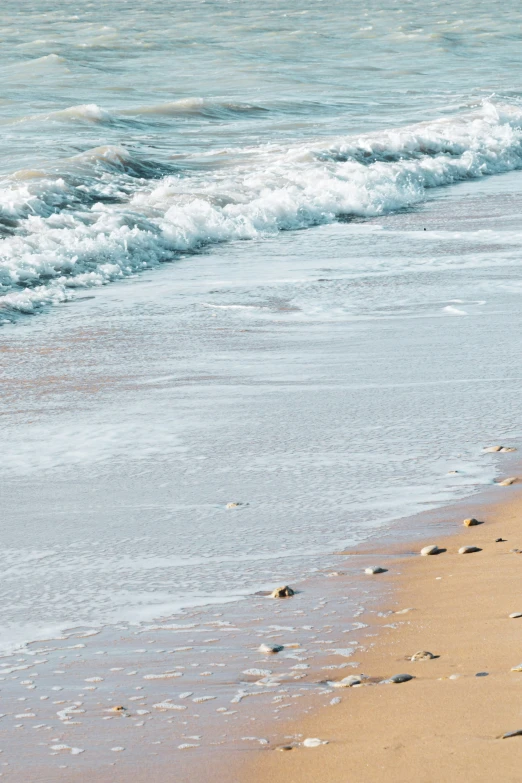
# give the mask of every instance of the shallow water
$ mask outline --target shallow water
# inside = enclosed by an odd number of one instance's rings
[[[24,2],[4,6],[0,159],[0,302],[3,369],[1,476],[3,508],[2,645],[6,648],[76,625],[146,620],[192,606],[230,600],[314,573],[337,547],[356,544],[407,514],[460,497],[495,478],[499,458],[481,454],[483,445],[520,434],[517,412],[521,378],[516,359],[518,351],[522,104],[512,76],[520,45],[517,12],[493,3],[355,3],[268,3],[260,10],[245,2],[161,3],[90,3],[80,8]]]

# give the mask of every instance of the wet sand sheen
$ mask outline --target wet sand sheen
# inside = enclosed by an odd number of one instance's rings
[[[133,783],[155,780],[188,781],[210,775],[214,781],[240,783],[261,780],[338,783],[351,779],[361,783],[383,779],[405,783],[419,780],[476,783],[500,779],[515,782],[520,761],[519,738],[500,739],[501,735],[521,729],[519,699],[521,650],[522,619],[509,616],[522,610],[517,590],[522,544],[518,520],[522,503],[520,486],[492,487],[488,495],[417,517],[418,527],[437,532],[429,539],[404,542],[412,520],[371,546],[361,547],[338,558],[338,570],[303,583],[295,596],[281,601],[257,595],[240,605],[197,610],[176,619],[136,628],[121,626],[118,633],[75,630],[67,639],[31,646],[23,660],[16,655],[2,661],[3,727],[6,746],[1,761],[25,757],[26,767],[37,781],[113,780],[114,772],[132,776]],[[351,675],[361,675],[364,687],[336,688],[329,684]],[[364,596],[365,611],[354,622],[352,592]],[[270,656],[258,651],[260,641],[284,646],[281,652]],[[398,684],[377,684],[401,672],[415,679]],[[422,547],[436,542],[440,555],[421,557]],[[387,571],[368,576],[363,573],[368,563],[378,564]],[[342,640],[347,648],[343,657],[325,645]],[[476,546],[480,551],[465,555],[457,554],[461,546]],[[435,657],[411,661],[417,651],[430,651]],[[449,516],[457,533],[443,536]],[[471,512],[481,524],[464,526]],[[308,737],[328,744],[302,745]],[[277,752],[280,746],[292,747],[291,752]],[[260,699],[245,698],[257,690]]]
[[[520,523],[522,493],[512,488],[507,500],[483,509],[475,507],[475,514],[484,524],[463,528],[454,536],[438,538],[436,542],[446,552],[430,557],[381,557],[379,562],[390,571],[371,578],[385,580],[394,587],[393,614],[371,617],[372,628],[381,625],[377,639],[364,651],[357,651],[360,667],[352,671],[383,679],[400,672],[411,673],[415,679],[398,685],[382,685],[336,690],[344,698],[334,710],[326,710],[286,728],[286,733],[325,740],[329,743],[312,749],[298,743],[290,753],[264,752],[242,764],[233,779],[292,783],[322,780],[328,783],[380,781],[465,781],[471,783],[520,780],[522,747],[520,736],[502,739],[502,735],[522,729],[520,702],[522,683],[520,672],[511,670],[520,664],[522,620],[509,616],[521,611],[522,600],[518,589],[522,564]],[[421,650],[431,651],[437,658],[417,661],[407,660]],[[460,547],[474,545],[481,551],[465,555],[457,554]],[[283,736],[278,737],[279,745],[289,744]]]

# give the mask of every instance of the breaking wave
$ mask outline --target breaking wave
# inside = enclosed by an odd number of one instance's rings
[[[61,162],[60,174],[30,171],[18,172],[4,181],[0,190],[0,306],[7,320],[16,311],[31,313],[43,305],[71,298],[78,287],[99,286],[175,258],[179,253],[194,252],[211,243],[252,239],[278,231],[304,228],[350,216],[367,217],[380,215],[421,202],[428,189],[522,168],[522,109],[488,102],[475,112],[401,128],[311,144],[215,150],[194,159],[183,155],[170,170],[117,147],[102,147]],[[77,107],[94,114],[92,107]]]

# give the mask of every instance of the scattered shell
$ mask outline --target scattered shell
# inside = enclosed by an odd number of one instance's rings
[[[177,747],[182,750],[187,749],[200,747],[199,744],[189,743],[184,743],[180,745]]]
[[[387,572],[388,569],[383,568],[379,566],[373,566],[371,567],[367,567],[364,572],[366,574],[377,574]]]
[[[449,674],[449,679],[454,680],[459,679],[461,675],[457,673],[455,673],[450,675]]]
[[[411,611],[413,611],[413,608],[403,608],[405,609],[398,610],[393,613],[397,614],[405,614]]]
[[[517,477],[509,477],[499,482],[498,483],[499,486],[509,486],[513,484],[517,481]]]
[[[274,654],[280,652],[284,650],[284,646],[280,645],[271,645],[263,643],[259,646],[258,651],[264,653],[270,654]]]
[[[270,595],[270,597],[275,598],[284,598],[289,597],[294,595],[294,590],[288,586],[278,587],[278,588],[274,589]]]
[[[117,705],[118,706],[113,706],[111,709],[111,711],[116,712],[121,712],[126,711],[127,708],[123,706]]]
[[[478,552],[483,551],[479,548],[474,546],[463,546],[458,550],[458,554],[465,554]]]
[[[246,504],[242,503],[243,502],[230,502],[226,504],[226,509],[232,509],[240,507]]]
[[[290,745],[284,745],[286,746],[281,746],[275,749],[278,751],[290,751],[294,749],[294,747]]]
[[[440,552],[439,547],[436,545],[430,545],[423,547],[419,553],[423,556],[435,555]]]
[[[509,738],[517,736],[522,736],[522,729],[518,730],[517,730],[505,733],[499,738],[504,739]]]
[[[491,453],[500,452],[504,453],[509,452],[515,452],[518,450],[514,447],[508,447],[502,446],[496,445],[498,446],[493,446],[487,447],[483,449],[484,453]]]
[[[480,521],[475,518],[468,518],[463,521],[463,525],[467,527],[475,526],[481,524]]]
[[[361,677],[355,675],[351,675],[346,677],[339,681],[331,682],[327,683],[332,687],[338,688],[353,687],[354,685],[358,685],[362,683]]]
[[[522,617],[522,612],[513,612],[515,613],[511,613],[509,616],[510,619],[516,619]]]
[[[403,674],[398,674],[391,677],[387,679],[382,681],[383,684],[398,684],[412,680],[415,676],[405,673],[401,673]]]
[[[319,746],[321,745],[328,744],[328,741],[319,739],[320,738],[307,738],[302,743],[304,747],[314,748]]]
[[[431,652],[427,651],[418,651],[409,659],[412,661],[416,661],[434,659],[435,657]]]
[[[511,668],[511,671],[518,672],[522,672],[522,663],[518,665]]]
[[[111,751],[116,752],[121,752],[125,750],[125,748],[121,746],[111,747]]]

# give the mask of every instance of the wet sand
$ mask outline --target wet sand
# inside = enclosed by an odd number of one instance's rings
[[[522,618],[512,619],[509,614],[522,611],[522,596],[519,589],[522,566],[522,547],[522,492],[515,486],[501,490],[501,501],[485,507],[475,506],[475,515],[483,524],[471,527],[456,527],[456,535],[426,539],[425,544],[437,544],[446,551],[428,558],[397,552],[393,558],[375,553],[371,560],[390,570],[374,577],[393,587],[394,597],[386,612],[364,617],[378,635],[365,651],[356,652],[360,666],[351,673],[368,675],[367,685],[331,691],[343,701],[336,706],[286,727],[285,736],[296,735],[301,739],[293,743],[280,734],[269,749],[245,760],[233,777],[234,781],[301,783],[320,780],[325,783],[390,781],[400,783],[412,781],[445,782],[520,781],[522,756],[522,736],[502,739],[503,734],[522,729],[522,672],[510,671],[522,661]],[[398,673],[410,673],[415,679],[399,684],[376,684]],[[413,662],[407,658],[420,650],[431,651],[437,658]],[[318,738],[329,743],[310,749],[301,744],[303,738]],[[460,546],[476,545],[481,551],[470,554],[457,554]],[[295,745],[291,751],[277,752],[277,745]]]
[[[300,584],[295,597],[277,601],[261,594],[234,605],[197,608],[155,623],[121,624],[115,629],[73,629],[62,637],[37,643],[0,660],[1,722],[0,771],[5,779],[51,783],[90,780],[106,783],[116,774],[132,777],[133,782],[212,780],[240,783],[273,778],[275,782],[395,781],[485,781],[518,780],[522,738],[498,739],[503,733],[522,729],[520,702],[522,674],[510,669],[522,662],[522,619],[509,619],[510,613],[522,611],[518,585],[522,551],[522,490],[516,483],[509,487],[492,486],[480,496],[402,521],[371,543],[329,559],[326,569]],[[363,675],[363,687],[336,688],[329,684],[353,673]],[[379,684],[381,680],[405,671],[416,678],[401,684]],[[285,648],[274,656],[258,652],[259,643],[281,644]],[[433,557],[420,557],[421,547],[435,542],[444,551]],[[407,657],[426,649],[438,658],[413,662]],[[504,455],[499,463],[513,473],[517,455]],[[329,743],[315,748],[303,747],[305,738],[318,738]],[[388,571],[372,576],[364,574],[365,566],[380,565]],[[468,555],[456,554],[462,545],[474,545],[482,550]],[[483,523],[466,529],[461,521],[472,514]],[[430,539],[419,539],[419,530],[431,530]]]

